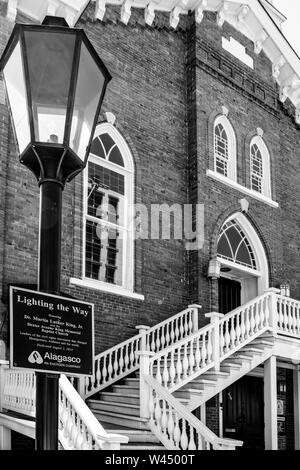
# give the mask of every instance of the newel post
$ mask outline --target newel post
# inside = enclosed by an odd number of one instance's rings
[[[270,295],[269,300],[269,306],[270,312],[269,323],[270,327],[275,335],[276,335],[278,327],[278,315],[277,300],[277,296],[280,292],[280,290],[276,288],[269,288],[264,292],[269,294]]]
[[[192,313],[192,320],[193,328],[192,326],[193,333],[197,332],[199,329],[199,310],[202,309],[202,306],[197,304],[190,304],[192,305],[188,305],[188,308],[193,310]]]
[[[77,391],[79,395],[80,395],[82,399],[85,399],[85,392],[86,386],[85,388],[86,379],[88,379],[84,376],[80,376],[78,379],[77,386],[78,387]]]
[[[210,319],[210,322],[213,327],[212,342],[213,354],[213,358],[215,365],[214,367],[215,371],[219,371],[220,369],[220,329],[219,327],[220,321],[224,316],[223,314],[216,312],[212,312],[205,314],[205,317]]]
[[[151,327],[140,325],[135,328],[138,329],[141,336],[140,349],[137,353],[139,355],[140,373],[139,377],[140,381],[140,418],[150,418],[149,406],[150,394],[150,388],[144,377],[149,375],[150,369],[150,359],[154,354],[154,352],[149,351],[147,337],[147,332]]]

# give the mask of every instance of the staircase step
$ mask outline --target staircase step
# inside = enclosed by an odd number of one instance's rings
[[[261,338],[257,338],[251,342],[251,345],[255,345],[255,347],[272,346],[274,345],[274,340],[271,339],[273,338],[267,339]]]
[[[122,394],[110,392],[102,392],[100,396],[100,400],[103,401],[113,402],[118,403],[123,403],[135,405],[139,405],[140,399],[139,395],[138,394],[132,395],[134,394]]]
[[[187,385],[188,386],[191,384],[193,384],[197,386],[199,385],[203,385],[212,386],[216,385],[216,379],[208,379],[205,377],[199,376],[201,377],[199,377],[195,379],[190,381]]]
[[[97,400],[88,400],[87,403],[90,408],[93,412],[98,411],[106,411],[121,414],[133,416],[138,416],[139,418],[140,412],[140,407],[136,405],[120,403],[112,402]]]
[[[139,378],[133,378],[129,377],[131,378],[126,378],[124,382],[124,385],[127,386],[132,387],[130,386],[137,387],[135,386],[139,387]]]
[[[114,429],[106,428],[106,431],[112,433],[116,434],[120,434],[128,437],[130,439],[129,440],[128,444],[141,443],[143,444],[148,443],[157,444],[161,442],[159,440],[151,431],[147,430],[139,431],[131,429]]]
[[[253,357],[254,356],[250,353],[251,354],[247,354],[246,352],[244,353],[237,353],[231,357],[233,358],[231,359],[241,359],[242,361],[246,360],[251,361]]]
[[[143,418],[128,415],[98,410],[100,411],[96,411],[92,410],[96,417],[105,428],[109,426],[114,428],[115,426],[120,427],[128,428],[138,430],[149,430],[148,420]],[[106,427],[105,425],[106,422]]]
[[[230,373],[232,369],[238,370],[243,364],[244,363],[240,360],[239,360],[232,357],[231,356],[230,361],[224,360],[226,361],[222,362],[220,367],[222,371],[228,372]]]
[[[251,346],[247,346],[242,349],[243,354],[244,352],[248,352],[256,354],[262,354],[264,352],[264,348],[259,348]]]
[[[181,399],[190,401],[190,396],[193,395],[201,396],[203,392],[203,390],[188,388],[184,389],[178,390],[174,392],[173,391],[173,395],[180,400],[182,400]]]
[[[230,374],[229,372],[217,371],[213,371],[211,372],[207,372],[202,375],[202,377],[209,380],[213,380],[217,381],[220,378],[225,378],[229,376]]]
[[[139,394],[139,385],[137,382],[136,386],[115,385],[112,386],[113,392],[118,394],[135,395]]]
[[[162,445],[158,446],[160,445],[155,446],[153,445],[132,445],[124,444],[126,445],[121,445],[121,450],[136,450],[134,451],[143,450],[148,450],[150,451],[155,450],[159,450],[161,451],[165,449],[166,448]]]

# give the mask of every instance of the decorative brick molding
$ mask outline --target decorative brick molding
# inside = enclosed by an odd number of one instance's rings
[[[276,89],[263,82],[259,76],[256,77],[254,72],[248,72],[245,67],[239,66],[236,61],[231,60],[220,51],[216,50],[214,43],[201,39],[197,38],[197,52],[196,65],[228,85],[243,93],[250,99],[258,104],[275,116],[277,116],[278,110],[278,95]]]

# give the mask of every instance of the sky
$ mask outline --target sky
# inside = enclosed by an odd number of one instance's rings
[[[283,32],[300,57],[300,30],[299,26],[300,12],[300,0],[274,0],[274,4],[278,9],[280,11],[287,17],[287,21],[283,25]]]

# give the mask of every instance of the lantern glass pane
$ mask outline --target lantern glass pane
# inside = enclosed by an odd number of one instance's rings
[[[25,77],[21,53],[20,43],[18,42],[3,70],[4,78],[12,116],[18,145],[20,154],[22,153],[30,142],[30,130],[28,114],[27,96],[26,92]]]
[[[104,83],[104,76],[93,58],[84,43],[82,43],[75,97],[70,136],[70,147],[78,156],[83,161],[85,157],[88,144],[90,140],[94,122]]]
[[[64,140],[65,129],[68,101],[70,88],[75,41],[75,35],[58,32],[25,31],[25,36],[32,102],[32,107],[35,135],[35,140],[41,142],[49,142],[62,144]]]

